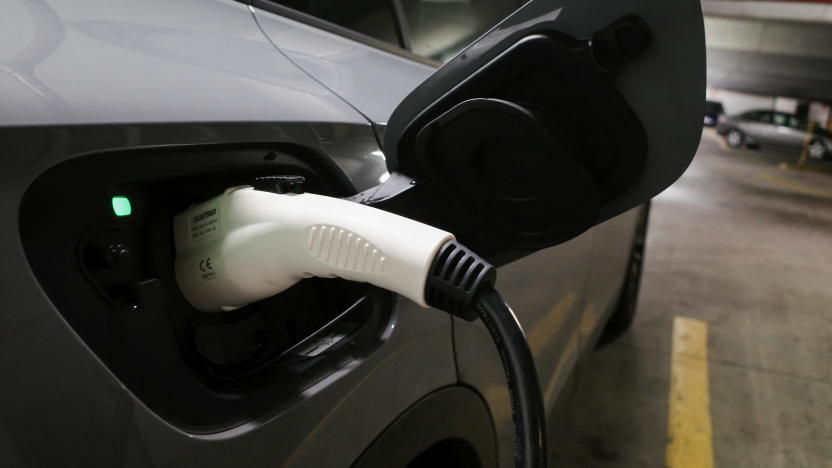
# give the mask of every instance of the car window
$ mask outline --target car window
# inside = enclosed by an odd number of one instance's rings
[[[782,126],[786,126],[788,121],[788,117],[786,114],[780,113],[775,113],[773,116],[773,122],[775,125]]]
[[[396,28],[396,24],[392,2],[388,0],[353,0],[346,2],[339,0],[272,0],[276,3],[308,14],[371,37],[396,45],[401,46]]]
[[[759,111],[748,111],[741,114],[740,117],[747,120],[756,121],[760,120],[760,114],[763,112]]]
[[[443,63],[449,60],[481,35],[512,13],[519,6],[517,0],[402,0],[405,27],[411,52]]]
[[[758,112],[758,115],[756,120],[759,122],[766,123],[772,123],[772,113],[770,112]]]

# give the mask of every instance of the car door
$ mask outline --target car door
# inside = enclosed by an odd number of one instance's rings
[[[805,130],[800,119],[795,115],[779,112],[773,114],[773,123],[775,126],[777,145],[792,150],[799,150],[803,145],[805,137]]]
[[[743,115],[743,122],[741,129],[754,141],[762,143],[770,143],[775,136],[775,129],[772,123],[772,112],[768,111],[751,111]]]
[[[580,331],[581,348],[595,343],[593,339],[597,337],[599,329],[613,312],[618,302],[627,273],[627,269],[639,220],[639,212],[645,208],[638,207],[604,222],[592,228],[593,236],[593,245],[589,276],[587,283],[586,298],[583,306]]]

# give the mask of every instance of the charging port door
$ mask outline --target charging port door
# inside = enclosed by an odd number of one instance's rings
[[[454,233],[467,246],[501,263],[571,239],[594,225],[637,206],[664,190],[682,174],[695,154],[701,134],[705,92],[705,51],[703,22],[699,0],[629,0],[610,2],[602,0],[558,1],[532,0],[454,57],[409,94],[394,111],[384,134],[384,149],[389,170],[416,180],[419,201],[401,208],[400,213],[417,218],[429,211],[431,223]]]

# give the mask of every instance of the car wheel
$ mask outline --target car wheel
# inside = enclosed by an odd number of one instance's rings
[[[818,140],[816,140],[810,144],[808,148],[808,157],[815,159],[823,159],[826,155],[826,149],[822,142]]]
[[[640,210],[637,227],[630,254],[624,284],[614,311],[610,317],[602,332],[597,345],[600,348],[610,343],[623,334],[631,325],[635,317],[642,273],[650,206],[650,202],[646,202]]]
[[[727,133],[725,138],[727,143],[729,147],[734,148],[738,148],[742,147],[745,140],[745,137],[742,131],[732,128]]]

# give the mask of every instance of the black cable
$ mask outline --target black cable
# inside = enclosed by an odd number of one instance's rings
[[[500,355],[507,381],[511,403],[514,433],[515,467],[520,468],[545,468],[547,464],[547,441],[545,431],[545,415],[541,390],[532,354],[521,326],[511,309],[493,287],[496,277],[496,269],[472,251],[456,241],[448,241],[439,251],[433,262],[426,286],[425,297],[430,305],[470,321],[480,318],[487,328]]]
[[[532,354],[521,326],[513,312],[500,295],[489,283],[481,288],[475,305],[478,315],[487,328],[499,352],[506,377],[510,396],[515,438],[515,467],[520,468],[543,468],[547,466],[547,445],[543,399]]]

